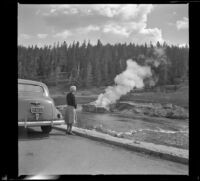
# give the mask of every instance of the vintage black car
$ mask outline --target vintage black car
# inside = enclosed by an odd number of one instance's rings
[[[18,126],[22,126],[26,128],[29,127],[37,126],[41,126],[41,128],[44,133],[48,133],[52,130],[52,126],[57,125],[64,124],[63,116],[62,115],[56,108],[53,100],[50,96],[47,86],[44,83],[36,81],[22,79],[18,79]]]

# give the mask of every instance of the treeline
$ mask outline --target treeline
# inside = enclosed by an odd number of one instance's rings
[[[103,45],[99,39],[96,45],[91,45],[90,42],[85,42],[81,44],[78,41],[68,45],[65,41],[61,44],[57,43],[52,46],[51,45],[40,48],[36,46],[32,46],[26,47],[22,46],[18,46],[18,77],[21,78],[37,80],[37,77],[46,77],[46,78],[58,75],[61,72],[66,72],[66,79],[74,82],[77,86],[84,87],[107,85],[113,84],[115,76],[125,70],[126,66],[126,59],[134,59],[138,64],[142,64],[146,58],[154,58],[154,48],[164,48],[167,60],[171,64],[164,64],[155,68],[154,66],[154,72],[156,72],[158,80],[157,85],[166,84],[175,84],[179,80],[187,78],[188,76],[189,47],[184,47],[170,46],[165,43],[161,45],[158,41],[156,45],[150,44],[148,47],[147,44],[141,45],[137,45],[133,43],[127,44],[126,43],[122,44],[121,43],[113,45],[109,44]]]

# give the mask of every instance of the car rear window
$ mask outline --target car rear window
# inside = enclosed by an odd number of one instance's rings
[[[33,92],[44,93],[44,90],[41,86],[29,84],[18,84],[18,92]]]

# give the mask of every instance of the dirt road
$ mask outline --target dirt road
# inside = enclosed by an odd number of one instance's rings
[[[42,134],[39,128],[33,128],[35,129],[30,129],[28,134],[21,129],[19,132],[18,150],[19,148],[19,175],[42,174],[52,175],[71,174],[175,174],[188,175],[188,166],[152,157],[142,154],[133,152],[114,146],[109,145],[105,143],[101,143],[77,136],[70,135],[66,135],[62,132],[54,130],[48,135],[50,136]]]

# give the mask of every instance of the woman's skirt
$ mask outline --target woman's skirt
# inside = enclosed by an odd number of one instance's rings
[[[67,105],[65,113],[65,123],[68,124],[72,124],[76,122],[77,118],[76,111],[74,107],[72,106]]]

